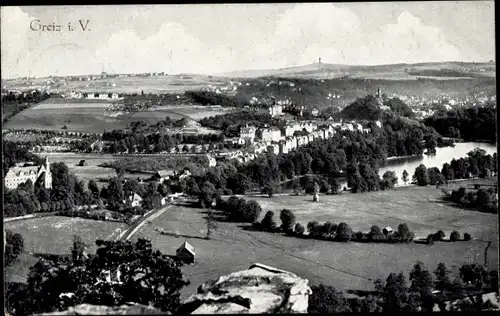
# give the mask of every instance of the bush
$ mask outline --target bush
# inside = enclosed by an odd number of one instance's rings
[[[292,211],[287,209],[283,209],[280,214],[280,219],[282,223],[280,227],[284,232],[288,232],[293,231],[294,226],[295,222],[295,216]]]
[[[353,233],[351,228],[345,223],[340,223],[337,228],[337,234],[336,236],[339,241],[343,241],[347,242],[351,240],[352,236]]]
[[[370,232],[368,236],[369,240],[374,241],[386,240],[387,238],[385,234],[382,231],[377,225],[373,225],[370,230]]]
[[[265,215],[261,222],[261,228],[269,231],[272,231],[276,229],[277,225],[274,218],[274,212],[270,211],[268,211]]]
[[[319,236],[320,232],[321,226],[317,221],[312,221],[307,224],[307,229],[311,237],[315,237]]]
[[[427,237],[427,243],[430,245],[434,244],[434,234],[429,234]]]
[[[363,239],[364,235],[362,232],[358,231],[359,232],[356,232],[354,236],[355,238],[355,240],[360,241]]]
[[[435,235],[434,239],[437,241],[442,241],[445,237],[445,233],[441,230],[439,230]]]
[[[300,236],[304,234],[305,230],[305,229],[300,223],[296,223],[295,226],[294,230],[295,234],[296,234]]]
[[[464,233],[464,240],[466,241],[470,241],[472,238],[470,234],[468,233]]]
[[[454,242],[459,240],[460,238],[460,233],[457,231],[453,231],[450,235],[450,241]]]

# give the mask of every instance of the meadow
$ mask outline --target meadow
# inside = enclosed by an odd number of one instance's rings
[[[24,239],[24,251],[13,264],[5,269],[6,282],[25,282],[30,266],[37,262],[36,254],[69,254],[73,239],[73,235],[79,235],[88,246],[86,251],[90,253],[95,253],[96,247],[94,242],[98,239],[112,239],[118,236],[120,232],[126,229],[127,225],[123,223],[104,221],[98,221],[87,219],[66,217],[62,216],[50,216],[38,218],[22,220],[4,223],[4,228],[10,230],[15,233],[20,233]]]
[[[312,196],[293,196],[269,198],[252,198],[261,203],[264,212],[273,210],[279,225],[279,211],[285,207],[293,210],[299,222],[305,224],[311,220],[339,222],[344,221],[355,230],[367,231],[374,224],[396,228],[399,223],[406,223],[417,236],[442,229],[448,234],[453,230],[472,233],[473,240],[468,242],[438,242],[432,246],[414,243],[406,244],[346,243],[323,241],[288,237],[281,234],[254,231],[246,224],[219,221],[210,241],[205,239],[205,210],[184,206],[175,206],[151,223],[143,227],[134,238],[145,237],[151,239],[154,247],[168,254],[175,254],[175,250],[186,240],[194,246],[196,251],[196,264],[183,267],[184,275],[192,282],[183,292],[184,297],[195,292],[197,287],[206,281],[247,267],[254,262],[258,262],[290,271],[308,279],[311,284],[330,284],[344,290],[355,289],[371,289],[376,278],[386,278],[389,273],[403,271],[406,275],[416,261],[421,260],[429,269],[434,270],[439,262],[444,262],[455,274],[462,263],[483,263],[483,255],[486,244],[481,239],[494,241],[488,252],[490,269],[498,266],[497,215],[460,209],[440,202],[441,190],[434,187],[421,188],[402,188],[395,191],[358,194],[346,194],[338,196],[320,196],[320,202],[312,204]],[[178,237],[162,235],[158,232],[159,228],[179,235]]]
[[[21,129],[62,130],[65,125],[67,131],[101,133],[115,129],[122,129],[127,128],[132,121],[137,121],[142,120],[151,125],[163,120],[168,116],[174,120],[185,118],[191,119],[196,121],[205,117],[227,113],[228,109],[213,109],[190,105],[174,106],[156,106],[152,108],[135,112],[106,112],[111,102],[85,102],[69,100],[54,99],[50,99],[15,115],[9,121],[5,123],[4,128]]]
[[[99,180],[113,177],[117,175],[115,170],[112,168],[102,167],[101,165],[106,162],[125,159],[128,158],[124,156],[102,155],[76,154],[70,154],[62,153],[60,154],[54,154],[49,156],[49,160],[52,162],[63,162],[68,166],[69,170],[77,176],[77,178],[87,181],[92,179],[96,181],[98,185],[103,185]],[[126,172],[124,177],[144,178],[148,178],[152,175],[148,174],[134,173]],[[77,166],[81,160],[85,160],[86,164],[85,166]],[[149,158],[138,158],[140,160]]]

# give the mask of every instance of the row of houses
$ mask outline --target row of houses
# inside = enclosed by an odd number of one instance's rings
[[[249,145],[245,150],[238,150],[218,155],[231,159],[236,159],[242,162],[248,162],[263,153],[286,154],[317,139],[329,139],[339,131],[347,131],[365,133],[369,133],[373,130],[364,127],[360,124],[355,122],[345,123],[347,122],[340,122],[328,124],[319,127],[315,124],[311,122],[290,122],[285,129],[285,135],[282,135],[282,131],[275,127],[265,127],[262,131],[262,135],[260,140],[256,140],[256,134],[257,128],[253,126],[246,126],[241,128],[238,143]],[[382,127],[381,121],[376,121],[376,126],[380,128]],[[299,135],[295,134],[300,130],[306,133]]]
[[[123,96],[115,92],[116,93],[98,92],[85,92],[72,90],[68,93],[65,94],[66,98],[71,99],[83,99],[110,100],[118,100],[123,99]]]
[[[290,137],[294,137],[297,132],[304,132],[316,138],[322,133],[324,138],[326,138],[324,132],[318,132],[318,126],[312,122],[303,122],[289,121],[284,129],[284,136],[279,128],[272,126],[271,127],[267,126],[262,129],[260,140],[265,143],[278,142]],[[370,128],[366,128],[356,122],[340,122],[329,123],[321,128],[330,131],[337,129],[344,131],[357,131],[365,133],[371,132]],[[246,125],[240,129],[240,136],[237,142],[242,145],[251,145],[258,140],[256,139],[257,127]],[[381,121],[374,122],[378,128],[382,127]]]

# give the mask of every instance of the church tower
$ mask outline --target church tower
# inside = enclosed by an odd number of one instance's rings
[[[48,156],[46,156],[45,163],[45,172],[44,185],[45,189],[51,189],[52,187],[52,177],[50,169],[50,163],[48,159]]]

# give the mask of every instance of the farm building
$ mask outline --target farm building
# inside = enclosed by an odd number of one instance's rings
[[[80,163],[79,161],[78,166],[86,166],[89,164],[85,161],[87,160],[80,160]]]
[[[390,227],[385,227],[383,230],[384,235],[386,235],[386,236],[391,234],[393,233],[393,229]]]
[[[190,170],[186,168],[187,169],[184,169],[182,173],[179,177],[179,179],[183,179],[188,177],[192,175],[191,174]]]
[[[132,194],[134,195],[129,196],[128,201],[128,202],[130,202],[132,207],[136,207],[141,205],[142,201],[142,197],[140,196],[136,193]],[[124,201],[125,204],[127,201]]]
[[[177,258],[185,262],[190,263],[194,263],[195,257],[195,250],[193,246],[191,245],[186,241],[177,249],[176,254]]]
[[[156,181],[161,183],[166,180],[169,180],[171,176],[172,176],[176,173],[172,170],[159,170],[153,175],[153,179]]]

